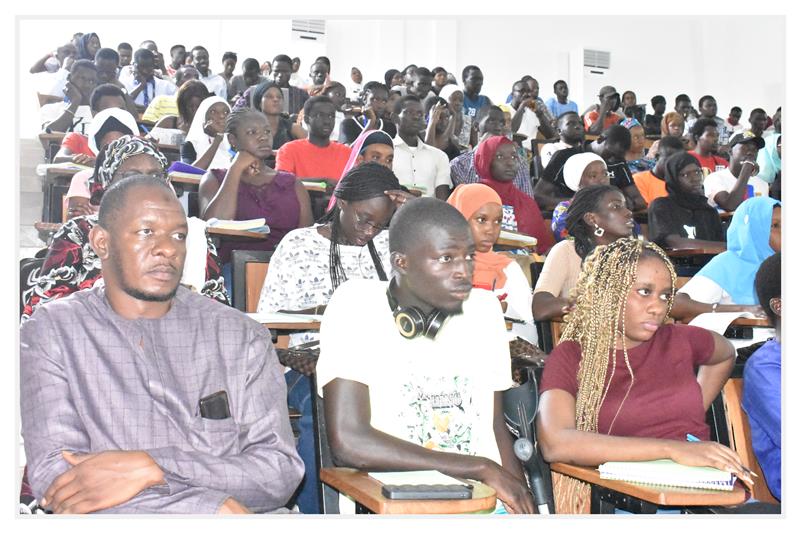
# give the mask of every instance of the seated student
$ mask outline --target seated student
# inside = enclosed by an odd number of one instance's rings
[[[218,75],[222,77],[226,81],[228,92],[227,100],[231,100],[230,85],[238,58],[236,52],[225,52],[222,57],[223,70]]]
[[[533,344],[537,344],[537,334],[531,310],[532,298],[530,285],[519,264],[507,255],[496,253],[491,250],[500,235],[503,212],[500,198],[495,191],[483,184],[458,185],[448,199],[448,203],[456,208],[468,221],[475,246],[474,272],[472,282],[473,287],[491,291],[508,306],[504,311],[505,316],[525,322],[513,323],[509,336],[510,341],[519,336]]]
[[[170,78],[174,79],[178,71],[182,67],[186,65],[186,61],[187,55],[185,46],[181,44],[175,44],[170,49],[171,63],[166,65],[165,66],[165,74]]]
[[[413,95],[402,96],[395,104],[392,117],[397,128],[397,134],[394,139],[395,151],[393,163],[393,171],[403,186],[421,189],[424,196],[434,196],[444,201],[449,195],[451,184],[449,160],[444,152],[421,141],[419,136],[426,128],[425,115],[420,99]]]
[[[76,163],[89,166],[93,166],[98,151],[90,149],[89,135],[93,129],[91,123],[84,134],[74,131],[66,134],[62,140],[61,147],[54,157],[52,162],[57,163],[70,161]],[[127,112],[124,94],[119,88],[111,84],[104,84],[97,87],[92,91],[89,102],[92,119],[100,112],[107,109],[114,108]],[[138,133],[138,126],[130,134]]]
[[[719,147],[719,131],[716,123],[713,119],[707,118],[700,118],[695,121],[690,130],[690,136],[696,147],[688,153],[692,155],[697,159],[700,165],[704,169],[704,175],[720,170],[728,167],[728,161],[717,155],[715,155]]]
[[[575,195],[568,209],[565,227],[570,238],[557,243],[548,254],[533,292],[533,315],[536,320],[547,320],[561,316],[570,311],[574,302],[574,296],[569,295],[577,282],[583,260],[593,251],[596,246],[608,244],[618,239],[631,237],[634,227],[632,212],[626,206],[624,196],[616,187],[606,184],[597,184],[582,188]]]
[[[362,132],[369,130],[382,130],[394,138],[397,132],[396,127],[390,119],[390,113],[387,113],[388,90],[386,86],[376,81],[371,81],[365,84],[359,96],[362,106],[360,111],[342,121],[339,133],[339,142],[350,146]]]
[[[519,462],[512,453],[513,438],[503,422],[502,392],[512,385],[507,339],[499,301],[486,291],[472,290],[474,246],[467,221],[455,208],[433,198],[420,198],[399,209],[392,222],[389,238],[393,276],[392,282],[352,279],[338,287],[327,307],[321,330],[321,356],[316,367],[318,391],[324,398],[327,435],[335,465],[374,471],[436,470],[448,475],[478,480],[492,487],[510,512],[533,513],[534,506]]]
[[[767,342],[748,358],[744,371],[742,407],[747,413],[751,429],[752,446],[765,477],[769,490],[777,500],[781,501],[781,255],[779,251],[765,260],[756,272],[755,287],[759,302],[775,330],[775,337]]]
[[[735,106],[731,108],[728,116],[725,120],[726,127],[730,130],[733,135],[744,132],[746,127],[740,121],[742,114],[742,110],[739,106]]]
[[[369,130],[361,133],[351,146],[351,154],[343,170],[341,179],[355,167],[365,163],[372,162],[377,163],[387,168],[392,169],[394,153],[394,148],[393,139],[385,132],[381,130]],[[336,194],[332,194],[326,209],[328,211],[332,209],[336,203],[337,199]],[[338,189],[341,180],[337,184]]]
[[[161,94],[152,99],[142,115],[142,121],[155,123],[157,128],[174,129],[179,129],[185,133],[191,124],[191,120],[184,125],[181,119],[178,104],[178,98],[181,93],[180,89],[188,82],[195,80],[202,84],[199,80],[200,73],[193,66],[183,65],[175,73],[174,78],[177,91],[172,94]],[[204,84],[206,94],[210,94]]]
[[[716,210],[709,206],[703,190],[703,174],[696,157],[686,152],[678,152],[667,158],[664,164],[667,196],[655,199],[648,207],[649,240],[665,248],[696,248],[707,247],[724,249],[725,237],[721,220]]]
[[[620,107],[624,110],[624,116],[630,118],[635,119],[639,124],[643,124],[645,119],[644,104],[640,106],[637,105],[637,99],[636,95],[633,91],[627,90],[622,94]]]
[[[685,150],[693,149],[694,145],[687,147],[690,141],[684,134],[685,122],[684,116],[677,112],[669,112],[664,115],[660,125],[661,138],[671,136],[681,139]],[[659,149],[661,139],[659,139],[652,144],[648,152],[648,157],[655,159],[655,154],[657,154]]]
[[[477,183],[481,180],[476,171],[475,162],[476,148],[467,151],[456,157],[450,163],[450,172],[451,180],[454,185],[463,184]],[[494,136],[504,136],[503,132],[506,125],[506,120],[504,114],[499,106],[490,106],[487,112],[483,113],[479,122],[479,140],[483,141]],[[527,164],[520,164],[513,181],[515,186],[533,199],[534,193],[531,184],[530,172]]]
[[[335,113],[335,117],[334,126],[330,135],[330,140],[338,142],[341,125],[346,117],[344,110],[347,103],[346,93],[346,89],[343,84],[335,81],[330,81],[326,85],[321,94],[330,98],[334,105]],[[302,112],[298,117],[298,121],[302,121]]]
[[[128,111],[115,107],[111,107],[96,114],[87,133],[90,153],[99,155],[108,144],[125,135],[134,135],[139,130],[135,119]],[[64,199],[65,208],[69,219],[79,216],[97,214],[97,205],[90,202],[91,194],[88,182],[96,170],[83,170],[73,175],[70,181],[70,187]],[[94,158],[91,164],[95,164]]]
[[[592,466],[608,461],[627,461],[669,459],[681,464],[712,467],[731,472],[747,483],[752,481],[737,454],[728,447],[709,441],[710,431],[705,421],[705,412],[719,393],[734,365],[735,349],[722,335],[697,327],[674,324],[664,325],[674,295],[676,276],[669,258],[656,245],[633,239],[620,239],[606,246],[599,247],[587,258],[575,292],[575,309],[567,317],[560,342],[547,359],[542,380],[537,424],[540,447],[546,461]],[[568,477],[555,498],[568,506],[559,512],[574,512],[589,502],[588,485]],[[687,434],[696,436],[703,442],[687,442]]]
[[[669,136],[664,136],[659,141],[659,147],[655,157],[655,166],[651,169],[633,174],[633,178],[636,186],[645,202],[649,206],[656,198],[665,197],[668,195],[666,187],[665,176],[666,167],[665,166],[666,161],[672,154],[684,151],[684,145],[679,137]]]
[[[256,110],[245,108],[231,113],[226,120],[225,130],[230,146],[237,153],[228,169],[214,169],[204,175],[199,186],[199,208],[202,219],[246,220],[264,217],[270,230],[265,239],[225,238],[220,246],[220,258],[224,266],[224,274],[229,274],[232,249],[272,251],[285,235],[296,228],[308,226],[313,223],[309,195],[302,183],[289,172],[276,171],[266,165],[265,161],[272,152],[271,132],[266,117]],[[230,279],[231,275],[226,275],[226,281]]]
[[[29,477],[35,498],[54,513],[240,513],[272,511],[284,506],[302,476],[302,464],[295,450],[286,405],[286,391],[269,333],[262,325],[225,306],[214,303],[179,285],[186,258],[187,221],[181,206],[167,184],[160,178],[136,175],[112,186],[101,202],[98,221],[90,233],[90,243],[103,267],[104,283],[43,307],[20,330],[21,418]],[[222,403],[203,400],[223,390]]]
[[[205,85],[197,79],[190,79],[185,81],[179,88],[175,96],[175,100],[178,116],[177,121],[170,124],[163,122],[169,119],[162,119],[161,123],[166,127],[171,127],[180,130],[185,133],[188,133],[196,113],[199,108],[202,101],[211,95]],[[180,68],[179,73],[186,73],[195,69],[190,66]]]
[[[74,218],[65,223],[54,235],[38,277],[33,287],[24,293],[23,323],[39,307],[51,301],[93,286],[103,275],[97,253],[89,244],[91,230],[97,224],[98,216],[93,214]],[[108,145],[98,159],[97,169],[89,182],[92,204],[97,205],[105,192],[116,181],[134,174],[148,174],[167,180],[166,170],[168,161],[151,142],[137,137],[123,136]],[[192,223],[187,243],[191,254],[181,282],[211,298],[228,305],[228,301],[215,248],[205,234],[205,225]]]
[[[587,152],[573,155],[565,163],[563,172],[565,184],[574,192],[592,185],[608,185],[610,176],[604,160],[596,154]],[[561,202],[554,208],[551,221],[551,226],[556,242],[567,238],[566,221],[568,209],[572,199]]]
[[[284,95],[280,88],[272,81],[267,80],[252,89],[252,109],[260,110],[267,118],[272,134],[272,148],[275,153],[285,144],[294,140],[307,138],[307,133],[299,124],[293,123],[283,112]],[[269,157],[274,166],[275,155]]]
[[[625,155],[630,149],[632,143],[630,130],[621,125],[611,125],[601,136],[597,141],[600,147],[600,154],[606,162],[608,169],[611,174],[611,183],[621,189],[628,203],[628,207],[633,211],[644,209],[646,205],[635,185],[632,175],[625,159]]]
[[[553,117],[557,117],[558,118],[565,113],[570,112],[578,115],[578,108],[577,103],[568,99],[569,91],[567,83],[562,80],[558,80],[553,84],[554,96],[548,99],[545,104]]]
[[[387,226],[395,208],[407,199],[407,194],[401,194],[399,183],[389,167],[373,162],[366,162],[350,170],[339,182],[334,192],[335,204],[317,225],[293,230],[282,239],[272,256],[258,305],[258,312],[295,311],[313,310],[321,314],[337,287],[348,279],[376,279],[387,280],[390,269],[387,232],[382,230]],[[306,466],[306,476],[298,496],[298,505],[302,513],[320,513],[317,498],[317,468],[314,451],[309,381],[296,370],[289,370],[285,375],[289,391],[289,404],[301,411],[299,451]],[[317,332],[310,331],[290,335],[289,345],[294,346],[319,339]]]
[[[536,139],[539,132],[545,140],[556,136],[549,118],[549,109],[538,98],[538,93],[534,96],[530,86],[525,81],[519,80],[512,85],[512,98],[510,104],[514,111],[510,125],[512,133],[517,133],[527,136],[522,145],[528,152],[533,151],[535,146],[532,142]]]
[[[210,92],[219,97],[227,103],[227,81],[221,76],[212,72],[209,67],[209,54],[206,48],[198,45],[191,49],[192,65],[200,72],[200,81],[204,83]]]
[[[287,96],[287,111],[291,117],[302,111],[305,102],[309,99],[309,94],[304,90],[289,84],[292,72],[292,59],[286,55],[282,54],[277,56],[273,59],[271,71],[271,79]],[[250,105],[252,87],[246,90],[243,94],[236,102],[233,107],[237,109],[243,106]]]
[[[225,133],[226,118],[230,112],[230,106],[224,99],[218,96],[209,96],[202,101],[196,111],[185,140],[180,149],[180,157],[183,162],[205,170],[212,169],[226,169],[230,167],[232,154]]]
[[[679,290],[671,316],[681,320],[688,320],[699,314],[708,312],[747,311],[763,317],[764,312],[759,306],[753,284],[756,272],[763,261],[781,249],[781,203],[771,198],[758,197],[745,200],[734,213],[727,234],[727,250],[712,259]]]
[[[454,120],[454,134],[460,147],[465,147],[474,146],[476,142],[472,143],[472,138],[474,130],[472,117],[464,114],[463,102],[464,98],[464,92],[458,85],[451,83],[443,87],[439,93],[439,97],[447,101]]]
[[[556,131],[559,136],[559,141],[552,143],[547,143],[543,145],[539,153],[541,161],[542,168],[547,167],[553,156],[558,151],[583,145],[584,139],[584,132],[580,117],[576,112],[568,111],[558,117]]]
[[[97,74],[96,67],[93,61],[85,59],[73,62],[64,90],[65,98],[63,102],[55,102],[41,106],[40,110],[42,129],[51,132],[70,132],[75,131],[84,135],[92,116],[90,105],[90,97],[97,84]]]
[[[425,133],[425,142],[430,145],[442,150],[447,156],[449,161],[451,161],[460,155],[461,151],[456,140],[453,135],[455,121],[454,121],[447,101],[439,97],[431,97],[426,100],[424,106],[424,111],[427,118],[428,126]]]
[[[584,115],[584,124],[587,134],[599,135],[612,126],[618,124],[624,117],[616,112],[620,105],[620,95],[613,86],[604,86],[599,91],[598,97],[600,103],[593,106],[595,108]]]
[[[235,102],[248,88],[264,82],[268,79],[260,74],[259,65],[258,61],[253,58],[246,58],[242,64],[242,74],[233,76],[230,82],[229,98],[229,102]]]
[[[626,119],[620,124],[629,129],[631,136],[631,145],[625,155],[626,163],[631,174],[651,169],[655,166],[655,161],[646,157],[644,127],[635,119]]]
[[[177,91],[177,86],[170,81],[160,79],[154,75],[155,55],[149,50],[142,48],[135,52],[134,57],[132,76],[123,77],[121,80],[140,112],[143,112],[156,97],[162,95],[174,95]]]
[[[350,147],[329,139],[335,123],[335,107],[333,102],[328,96],[315,96],[307,100],[303,107],[304,120],[308,127],[308,138],[293,140],[281,146],[276,155],[276,169],[293,174],[299,179],[312,178],[321,179],[332,185],[336,184],[350,155]]]
[[[764,140],[748,131],[743,134],[737,134],[732,137],[729,145],[731,158],[729,167],[713,172],[706,177],[703,184],[709,204],[722,210],[733,211],[747,198],[763,196],[769,197],[769,185],[757,176],[759,170],[756,163],[756,153],[766,145]]]
[[[495,136],[481,142],[475,151],[475,169],[481,183],[489,186],[499,194],[504,208],[504,225],[514,230],[537,238],[538,242],[536,249],[538,254],[546,254],[555,242],[551,231],[545,224],[538,206],[534,200],[514,185],[514,179],[518,172],[521,162],[514,143],[505,137]]]
[[[653,135],[655,136],[662,135],[661,130],[661,125],[666,107],[666,100],[664,96],[660,95],[656,95],[651,98],[651,105],[653,109],[653,114],[646,114],[644,122],[645,135]]]

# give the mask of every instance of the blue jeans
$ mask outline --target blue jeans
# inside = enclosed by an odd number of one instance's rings
[[[222,275],[224,279],[224,285],[228,295],[230,301],[233,301],[232,273],[232,263],[229,262],[222,265]]]
[[[317,514],[321,512],[318,496],[318,466],[316,462],[313,421],[312,416],[312,402],[314,398],[310,389],[310,383],[308,378],[295,370],[290,370],[284,374],[287,386],[287,404],[301,412],[299,427],[300,431],[298,447],[298,452],[305,466],[305,476],[296,493],[296,502],[301,512],[305,514]]]

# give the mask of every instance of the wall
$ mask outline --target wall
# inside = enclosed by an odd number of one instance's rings
[[[20,77],[21,135],[30,137],[36,133],[36,104],[28,68],[47,51],[66,41],[74,31],[96,31],[104,45],[115,47],[123,39],[136,47],[143,39],[154,39],[168,58],[168,47],[179,41],[189,47],[201,42],[210,50],[212,70],[219,71],[223,51],[236,51],[240,62],[249,55],[261,61],[283,52],[302,59],[301,73],[306,76],[312,60],[319,55],[329,55],[333,65],[332,77],[348,84],[350,67],[359,66],[366,80],[383,80],[384,71],[392,67],[399,69],[412,62],[430,67],[443,66],[460,78],[461,69],[469,62],[481,66],[485,75],[484,93],[496,101],[504,101],[514,81],[527,73],[539,79],[542,97],[550,97],[554,80],[565,79],[581,109],[593,103],[595,91],[582,89],[581,65],[570,64],[570,56],[581,58],[581,48],[595,48],[612,52],[608,81],[621,92],[628,89],[636,91],[640,103],[648,103],[651,96],[662,93],[671,104],[677,94],[685,91],[696,104],[702,94],[713,94],[718,102],[720,115],[725,116],[733,104],[748,111],[759,105],[771,113],[785,101],[785,18],[777,16],[683,17],[645,16],[599,18],[590,16],[484,17],[458,18],[328,19],[326,37],[321,43],[292,40],[289,19],[201,19],[190,21],[120,19],[114,20],[20,20],[17,51]]]

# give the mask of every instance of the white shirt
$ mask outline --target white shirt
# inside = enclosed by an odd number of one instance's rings
[[[63,98],[65,96],[64,91],[69,71],[63,68],[61,68],[54,73],[44,72],[34,74],[34,77],[37,88],[37,92],[44,95],[50,95]]]
[[[737,179],[732,173],[729,168],[711,173],[705,179],[703,184],[705,193],[708,199],[708,203],[713,207],[719,207],[714,199],[717,194],[723,191],[730,192],[735,186]],[[762,179],[753,174],[748,180],[748,185],[746,189],[746,198],[761,196],[769,197],[769,185]]]
[[[535,140],[539,131],[540,122],[538,116],[530,108],[526,107],[523,114],[520,125],[516,133],[522,134],[527,136],[527,139],[523,142],[523,146],[528,150],[532,150],[532,141]]]
[[[507,295],[504,301],[509,304],[504,316],[525,321],[525,324],[512,323],[512,328],[507,334],[509,341],[513,340],[518,336],[536,345],[538,341],[538,336],[532,313],[532,292],[531,287],[518,262],[512,261],[502,270],[506,276],[506,281],[503,287],[494,289],[495,296]]]
[[[568,144],[560,140],[558,142],[552,143],[546,143],[542,148],[540,154],[541,163],[543,168],[547,167],[552,157],[557,151],[573,147],[573,145]]]
[[[447,317],[434,340],[423,336],[408,340],[399,333],[386,296],[387,282],[372,280],[350,280],[339,287],[328,304],[321,327],[321,354],[316,368],[318,391],[322,395],[324,385],[337,378],[359,382],[369,387],[371,427],[406,441],[435,450],[485,457],[500,463],[499,453],[493,429],[494,392],[505,390],[512,386],[508,343],[501,308],[493,294],[482,289],[473,289],[463,305],[463,313]]]
[[[90,106],[86,105],[79,105],[72,119],[73,128],[68,131],[73,131],[85,135],[92,120],[92,115]],[[40,114],[43,130],[53,121],[60,117],[69,104],[62,102],[54,102],[40,107]]]
[[[310,85],[309,81],[298,73],[294,72],[290,75],[289,85],[300,88],[305,88]]]
[[[211,74],[208,76],[199,78],[206,86],[209,91],[214,93],[215,95],[227,100],[227,82],[223,77],[217,74]]]
[[[434,197],[436,188],[441,185],[446,185],[452,189],[449,161],[447,156],[443,151],[419,141],[416,147],[409,147],[399,134],[394,139],[394,157],[392,169],[401,184],[422,189],[424,196]]]
[[[152,103],[156,96],[160,96],[164,95],[169,96],[174,95],[178,89],[176,85],[169,81],[153,76],[153,84],[148,83],[146,88],[141,91],[134,100],[134,103],[138,105],[145,105],[145,91],[147,94],[147,104]],[[125,78],[120,80],[129,94],[133,92],[141,83],[133,77],[126,76]]]

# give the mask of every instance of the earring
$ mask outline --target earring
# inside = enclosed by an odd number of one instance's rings
[[[602,237],[604,235],[605,231],[604,229],[600,227],[595,223],[595,226],[594,235],[598,237]]]

